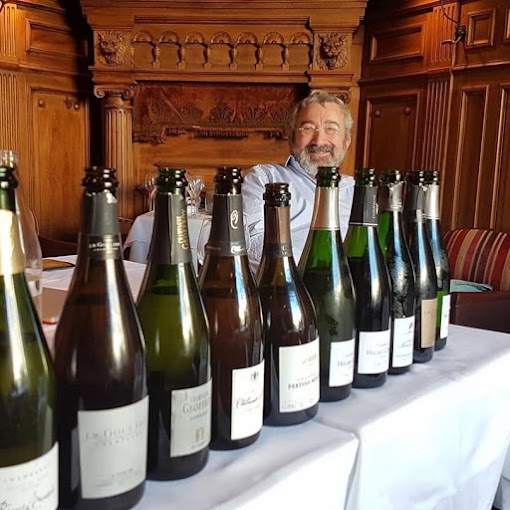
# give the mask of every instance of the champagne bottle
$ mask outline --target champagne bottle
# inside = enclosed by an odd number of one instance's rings
[[[93,167],[85,171],[77,262],[70,288],[55,335],[55,367],[58,389],[58,435],[60,446],[60,507],[96,510],[118,510],[130,508],[140,500],[144,492],[147,453],[148,401],[146,383],[146,364],[142,332],[123,266],[117,209],[115,170]]]
[[[425,171],[425,183],[427,187],[425,194],[425,220],[436,271],[438,294],[437,293],[438,304],[436,326],[436,333],[435,350],[442,350],[446,345],[447,341],[450,311],[450,270],[448,256],[442,238],[442,233],[440,225],[439,202],[439,171]]]
[[[7,161],[0,161],[0,285],[0,508],[11,509],[37,508],[43,510],[55,510],[58,505],[58,446],[56,440],[56,394],[54,374],[49,353],[35,307],[31,298],[25,273],[25,258],[21,247],[20,228],[16,214],[15,190],[17,183],[12,167]]]
[[[212,434],[210,448],[215,449],[232,449],[244,447],[254,442],[259,436],[263,418],[264,369],[263,352],[263,334],[261,310],[258,292],[249,265],[244,232],[241,189],[242,179],[240,168],[221,167],[215,177],[215,191],[210,239],[206,245],[204,263],[200,272],[199,281],[210,327],[211,359],[213,384],[212,393]]]
[[[380,180],[378,199],[379,203],[379,225],[378,232],[382,251],[387,266],[392,288],[391,313],[390,374],[401,374],[408,370],[413,360],[415,305],[416,298],[415,294],[414,271],[408,246],[404,235],[402,223],[402,213],[403,185],[402,176],[398,170],[389,170],[383,174]]]
[[[148,478],[163,480],[183,478],[200,471],[207,462],[211,423],[211,375],[208,325],[192,262],[187,227],[186,203],[184,194],[187,183],[184,170],[165,168],[160,168],[156,184],[155,211],[153,231],[147,266],[138,299],[137,305],[146,344],[148,369],[149,407]]]
[[[355,299],[351,274],[341,238],[338,203],[338,185],[341,177],[337,167],[319,167],[313,214],[309,232],[299,264],[299,268],[306,286],[312,298],[317,313],[320,343],[320,401],[333,401],[347,398],[351,392],[354,366],[355,320]]]
[[[434,350],[437,307],[437,279],[433,256],[424,221],[424,171],[416,171],[406,173],[406,196],[403,216],[406,236],[415,272],[416,301],[415,318],[414,352],[413,357],[413,362],[426,362],[432,359]]]
[[[386,381],[389,364],[390,336],[390,312],[391,290],[389,276],[378,239],[377,226],[377,189],[374,168],[356,170],[355,175],[356,182],[348,231],[346,239],[346,252],[352,276],[356,297],[356,308],[355,321],[356,331],[354,381],[352,386],[362,388],[381,386]]]
[[[266,183],[264,214],[265,225],[263,251],[256,279],[261,301],[264,330],[265,388],[264,403],[264,423],[268,425],[289,425],[302,422],[311,418],[317,413],[319,397],[319,342],[316,316],[313,304],[299,274],[293,257],[290,233],[289,204],[291,195],[287,183]]]

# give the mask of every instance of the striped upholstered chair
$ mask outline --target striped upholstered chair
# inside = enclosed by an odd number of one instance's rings
[[[450,262],[452,278],[480,283],[490,284],[493,288],[492,292],[472,293],[452,293],[452,299],[451,322],[468,326],[499,331],[510,332],[510,233],[505,233],[489,230],[472,228],[448,231],[443,235]]]

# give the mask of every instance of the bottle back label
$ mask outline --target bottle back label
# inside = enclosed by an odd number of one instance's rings
[[[223,256],[246,255],[247,253],[243,220],[242,195],[217,195],[214,196],[213,216],[209,241],[206,246],[206,250],[215,255]]]
[[[440,338],[447,338],[448,334],[450,318],[451,295],[447,294],[442,297],[441,304],[441,315],[440,334]]]
[[[18,465],[0,468],[0,510],[17,510],[21,509],[40,510],[56,510],[58,506],[58,442],[45,454],[38,458]]]
[[[193,454],[203,449],[209,445],[211,434],[211,409],[212,381],[211,379],[206,383],[193,388],[174,390],[171,393],[170,457],[176,457]]]
[[[382,331],[359,331],[358,358],[358,368],[357,372],[360,374],[379,374],[387,371],[389,367],[390,335],[390,329]]]
[[[392,366],[396,368],[406,367],[412,364],[413,360],[414,337],[415,321],[415,317],[414,315],[410,317],[400,318],[394,318],[392,322],[393,326],[393,341]]]
[[[338,342],[331,342],[329,376],[329,387],[337,387],[351,384],[353,380],[354,370],[354,351],[355,341],[354,338],[350,340]]]
[[[135,403],[113,409],[89,411],[78,411],[79,448],[82,496],[86,499],[105,498],[120,495],[133,489],[145,480],[146,474],[147,441],[148,427],[148,396]]]
[[[311,407],[318,403],[320,396],[319,363],[319,338],[305,344],[292,346],[283,346],[279,348],[279,412],[286,413],[300,411]]]
[[[437,298],[432,299],[421,300],[421,347],[426,348],[433,347],[435,343],[437,308]]]
[[[237,440],[252,436],[261,430],[263,418],[264,373],[264,360],[259,364],[254,366],[232,370],[232,398],[231,421],[231,440]]]
[[[377,187],[365,186],[355,186],[354,198],[349,223],[353,225],[374,226],[378,225],[376,198],[377,196]]]

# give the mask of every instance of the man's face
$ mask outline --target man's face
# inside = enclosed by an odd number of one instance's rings
[[[319,166],[339,166],[343,160],[352,138],[346,133],[344,125],[344,113],[336,103],[327,103],[323,105],[315,103],[301,109],[296,118],[296,129],[293,137],[290,141],[292,154],[300,164],[310,175],[315,176]]]

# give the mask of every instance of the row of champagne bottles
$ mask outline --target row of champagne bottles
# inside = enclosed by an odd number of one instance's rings
[[[289,191],[285,182],[268,185],[265,196],[265,244],[256,284],[249,268],[242,221],[241,176],[239,169],[221,169],[217,172],[211,233],[198,286],[191,263],[184,196],[185,171],[160,168],[154,227],[149,259],[136,309],[131,298],[122,263],[115,194],[117,184],[113,170],[94,168],[86,170],[78,260],[69,294],[55,336],[55,365],[57,399],[52,367],[38,320],[24,287],[13,210],[15,181],[9,168],[1,168],[0,212],[10,219],[1,228],[11,245],[2,258],[4,339],[0,359],[3,369],[1,428],[0,491],[15,508],[35,497],[45,502],[44,508],[56,508],[58,499],[56,477],[58,463],[61,508],[129,508],[141,498],[146,474],[153,479],[179,479],[201,470],[207,461],[209,441],[216,449],[239,448],[257,440],[263,421],[270,425],[299,423],[315,415],[320,400],[337,400],[349,396],[354,373],[354,386],[372,386],[384,383],[389,361],[389,334],[391,302],[401,302],[382,268],[390,268],[395,235],[390,225],[400,225],[399,210],[393,209],[386,233],[385,264],[367,211],[376,209],[367,188],[375,188],[373,171],[358,171],[347,256],[347,263],[339,233],[337,168],[320,169],[315,206],[309,238],[298,271],[292,256],[289,225]],[[417,303],[421,298],[411,285],[404,293]],[[388,194],[401,185],[396,172]],[[400,317],[393,303],[394,325],[411,314]],[[403,277],[413,281],[413,266]],[[394,371],[409,365],[393,362]],[[380,291],[367,294],[366,286]]]

